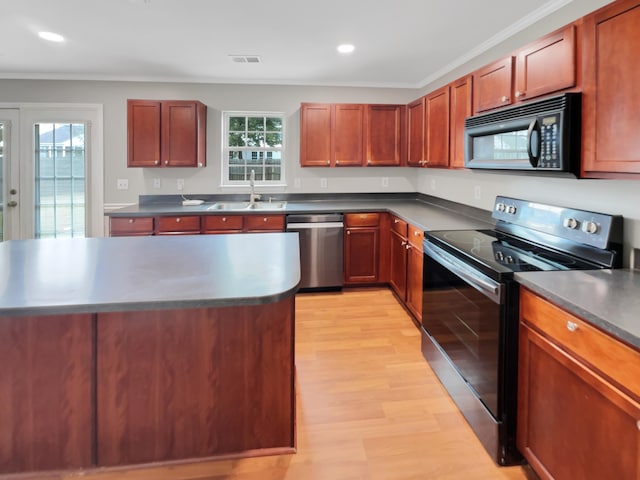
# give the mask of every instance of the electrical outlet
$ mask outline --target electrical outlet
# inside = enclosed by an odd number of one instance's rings
[[[328,185],[327,178],[321,178],[320,181],[320,187],[323,188],[328,188]]]
[[[184,179],[177,179],[176,187],[179,191],[184,189],[185,184]]]
[[[474,187],[474,197],[476,200],[480,200],[481,198],[481,187],[478,185]]]
[[[128,190],[128,179],[117,179],[117,189],[120,190]]]
[[[294,180],[294,188],[299,189],[301,188],[301,179],[297,178],[295,179]]]
[[[382,177],[381,182],[382,187],[387,188],[385,187],[389,187],[389,178],[387,177]]]
[[[161,188],[161,179],[159,178],[154,178],[153,181],[153,188],[157,189]]]

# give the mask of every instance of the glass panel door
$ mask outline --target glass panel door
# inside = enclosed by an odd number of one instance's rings
[[[17,169],[18,157],[18,121],[19,117],[17,109],[0,109],[0,241],[4,241],[19,238],[19,204],[18,200],[19,178]]]
[[[34,127],[35,150],[34,155],[34,168],[35,194],[34,199],[35,227],[34,234],[35,238],[64,238],[85,236],[85,182],[86,161],[85,125],[81,123],[36,123]]]

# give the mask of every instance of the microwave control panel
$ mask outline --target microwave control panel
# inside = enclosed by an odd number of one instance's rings
[[[548,168],[557,169],[561,168],[559,155],[560,143],[559,127],[560,121],[560,113],[544,116],[539,119],[540,133],[541,137],[540,150],[538,164],[538,168]]]

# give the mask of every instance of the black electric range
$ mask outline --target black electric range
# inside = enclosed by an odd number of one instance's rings
[[[517,405],[517,366],[519,287],[513,278],[516,272],[617,268],[622,265],[622,217],[498,196],[492,214],[496,222],[495,229],[436,231],[425,232],[423,276],[423,354],[470,424],[487,450],[500,466],[520,463],[522,458],[515,445]]]

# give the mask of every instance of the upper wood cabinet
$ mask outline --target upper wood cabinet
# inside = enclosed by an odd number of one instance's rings
[[[482,68],[473,73],[473,96],[474,112],[478,113],[495,108],[510,105],[512,101],[513,68],[514,59],[511,55]]]
[[[364,106],[356,104],[326,104],[304,103],[301,107],[301,142],[300,162],[302,166],[362,166],[364,158],[364,142],[363,138],[364,128]]]
[[[425,96],[425,145],[424,145],[426,165],[430,167],[448,167],[449,163],[449,132],[450,120],[449,116],[450,112],[450,88],[448,85]]]
[[[514,97],[519,100],[525,100],[543,95],[552,92],[570,88],[576,86],[576,28],[573,24],[545,36],[530,44],[518,52],[516,62],[516,79]]]
[[[408,130],[408,141],[407,166],[423,166],[425,162],[424,149],[425,127],[425,97],[421,97],[407,105]]]
[[[640,48],[640,2],[636,0],[619,0],[585,17],[583,25],[583,139],[582,175],[586,177],[617,178],[638,178],[640,171],[640,114],[638,108],[640,101],[640,63],[637,56]]]
[[[473,96],[474,112],[478,113],[511,104],[515,101],[523,101],[558,91],[575,87],[577,83],[577,59],[576,26],[571,24],[540,38],[515,52],[514,54],[487,65],[473,73]]]
[[[368,105],[365,121],[366,149],[366,166],[399,166],[405,164],[405,145],[406,141],[405,134],[405,123],[406,107],[402,105]]]
[[[464,124],[467,117],[472,115],[472,87],[473,83],[471,75],[470,75],[453,82],[450,86],[450,132],[449,165],[450,168],[464,168]]]
[[[127,100],[127,125],[128,167],[201,167],[206,165],[206,106],[199,101],[173,101]]]

